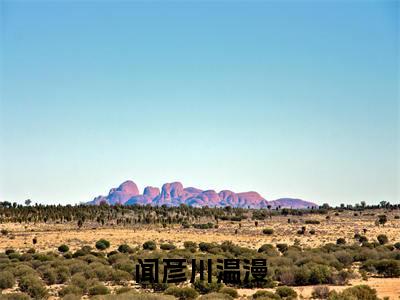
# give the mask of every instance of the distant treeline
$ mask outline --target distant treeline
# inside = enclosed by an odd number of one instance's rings
[[[203,221],[208,220],[217,223],[221,220],[226,221],[239,222],[244,219],[261,220],[281,215],[286,216],[290,215],[299,216],[317,214],[327,214],[331,211],[335,211],[336,214],[348,210],[358,212],[369,209],[384,209],[390,211],[400,209],[400,204],[393,205],[388,202],[383,201],[378,205],[369,206],[364,203],[357,205],[342,205],[332,208],[327,203],[317,208],[299,209],[280,208],[254,209],[250,209],[227,207],[192,207],[185,205],[181,205],[176,207],[160,206],[142,206],[136,205],[130,206],[112,205],[114,206],[104,205],[95,206],[89,205],[39,205],[41,204],[30,205],[30,202],[25,205],[21,205],[5,201],[0,203],[0,223],[12,222],[23,223],[39,222],[50,223],[61,223],[76,222],[78,227],[82,227],[86,223],[97,223],[101,225],[109,224],[116,225],[157,224],[183,224],[208,223]]]

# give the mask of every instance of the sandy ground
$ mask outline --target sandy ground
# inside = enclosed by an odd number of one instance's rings
[[[346,215],[337,216],[331,215],[331,220],[326,220],[324,216],[290,217],[296,224],[287,224],[288,217],[274,217],[265,221],[260,221],[257,228],[251,220],[241,221],[241,228],[237,222],[220,221],[218,229],[203,230],[199,229],[184,229],[177,225],[164,228],[156,225],[125,227],[120,227],[109,225],[100,228],[97,224],[86,224],[80,231],[75,223],[65,224],[0,224],[0,229],[6,229],[10,232],[8,236],[0,236],[0,251],[10,248],[27,249],[32,247],[32,241],[35,236],[38,242],[34,247],[38,250],[51,250],[56,248],[61,244],[66,243],[73,250],[84,245],[93,245],[99,238],[107,238],[111,243],[111,248],[115,248],[124,243],[141,246],[146,240],[154,240],[159,243],[164,242],[171,242],[179,246],[185,241],[206,242],[220,242],[228,240],[240,245],[251,248],[257,248],[266,243],[284,243],[293,244],[296,239],[304,246],[313,247],[330,242],[335,243],[340,236],[351,242],[355,233],[363,233],[363,228],[367,230],[366,236],[370,239],[375,239],[378,234],[386,234],[391,242],[400,241],[400,220],[389,217],[390,221],[384,226],[375,226],[376,216],[369,216],[355,217],[349,213]],[[314,225],[309,225],[302,223],[307,219],[318,219],[322,224]],[[266,227],[275,229],[273,235],[264,235],[261,231]],[[307,230],[306,235],[300,235],[296,233],[302,226],[306,226]],[[308,233],[312,228],[317,232],[313,235]],[[236,235],[235,230],[239,231]]]

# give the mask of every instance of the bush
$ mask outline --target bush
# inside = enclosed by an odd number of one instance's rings
[[[193,284],[193,287],[201,294],[206,294],[214,292],[218,292],[222,287],[223,286],[221,283],[213,282],[209,283],[205,281],[196,280]]]
[[[156,243],[153,241],[146,241],[143,245],[143,249],[146,250],[155,250],[156,248]]]
[[[176,249],[176,246],[170,243],[164,243],[160,245],[160,249],[163,250],[172,250]]]
[[[328,299],[333,300],[351,299],[364,300],[380,300],[377,296],[377,291],[374,289],[366,285],[358,285],[360,286],[356,286],[348,288],[344,290],[340,293],[335,292],[331,292]]]
[[[377,236],[377,241],[378,239],[379,244],[383,245],[388,243],[389,241],[387,236],[383,234],[381,234]]]
[[[79,287],[74,285],[68,285],[64,287],[59,291],[59,296],[62,297],[69,294],[77,295],[81,295],[83,294],[83,290]]]
[[[271,235],[275,232],[274,231],[272,228],[265,228],[265,230],[264,228],[262,232],[264,233],[262,234]]]
[[[394,246],[396,249],[400,250],[400,242],[396,242],[394,245]]]
[[[209,222],[210,223],[198,224],[193,224],[193,227],[197,229],[211,229],[215,227],[213,223]]]
[[[224,287],[218,292],[225,294],[226,294],[232,297],[233,298],[238,298],[239,296],[239,295],[236,289],[228,287]]]
[[[274,245],[268,244],[264,244],[258,249],[258,253],[264,253],[270,256],[277,256],[278,254],[273,246]]]
[[[297,292],[293,289],[289,287],[285,286],[280,286],[282,287],[278,287],[275,292],[276,294],[277,295],[284,299],[288,299],[288,300],[292,299],[296,299],[297,297]]]
[[[132,279],[132,275],[129,273],[125,271],[121,270],[115,270],[112,274],[112,279],[115,283],[119,284],[130,280]]]
[[[313,299],[327,299],[329,296],[330,289],[326,286],[317,286],[313,288],[312,295],[311,295]]]
[[[100,240],[96,242],[95,247],[99,250],[104,250],[110,247],[110,242],[104,239],[100,239]]]
[[[64,245],[60,245],[58,248],[58,251],[62,253],[65,253],[69,251],[69,247],[67,245],[63,244]]]
[[[196,252],[198,246],[197,243],[190,241],[185,241],[184,244],[184,248],[192,252],[192,253]]]
[[[127,244],[123,244],[118,247],[118,251],[122,253],[133,253],[133,249],[128,245]]]
[[[338,238],[336,242],[337,245],[345,245],[346,244],[346,240],[343,238]]]
[[[198,296],[198,292],[194,289],[190,287],[186,287],[180,288],[174,286],[169,288],[164,292],[167,295],[171,295],[181,300],[190,299],[196,299]]]
[[[35,299],[45,299],[47,296],[47,291],[45,287],[39,278],[34,276],[35,275],[27,275],[25,276],[20,278],[19,285],[21,292],[25,292],[30,296]]]
[[[89,295],[105,295],[110,293],[109,289],[105,286],[102,284],[96,284],[92,286],[91,286],[88,291]]]
[[[7,294],[2,294],[0,297],[1,300],[30,300],[30,297],[27,295],[23,293],[11,293]]]
[[[57,275],[54,269],[50,267],[44,266],[42,267],[40,267],[39,270],[41,274],[42,279],[44,280],[47,285],[51,285],[56,283],[57,279]]]
[[[73,285],[77,286],[82,289],[85,290],[86,290],[87,286],[87,279],[81,273],[77,273],[79,274],[76,274],[71,277],[71,281]]]
[[[320,221],[316,220],[305,220],[305,224],[312,224],[316,225],[320,224]]]
[[[286,252],[288,249],[288,245],[284,243],[279,243],[281,244],[277,244],[276,246],[278,250],[282,253]]]
[[[5,271],[1,272],[0,273],[0,291],[1,289],[5,289],[12,288],[15,284],[15,279],[14,275],[11,272]]]
[[[392,259],[383,259],[381,260],[376,261],[373,263],[373,267],[377,270],[378,274],[382,275],[385,277],[400,277],[400,261]]]
[[[257,299],[274,300],[279,300],[281,299],[280,296],[277,295],[269,291],[261,290],[259,291],[258,291],[252,295],[252,299]]]
[[[317,264],[319,265],[314,265],[310,267],[310,275],[309,282],[312,284],[323,284],[330,283],[332,280],[332,274],[331,270],[328,266]]]
[[[234,298],[227,294],[223,293],[212,293],[204,295],[203,295],[196,299],[201,300],[230,300],[234,299]]]
[[[199,242],[199,247],[200,251],[212,253],[214,254],[217,253],[222,250],[219,245],[215,243],[211,243],[201,242],[200,244]]]

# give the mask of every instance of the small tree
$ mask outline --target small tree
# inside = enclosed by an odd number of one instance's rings
[[[130,246],[126,244],[123,244],[118,247],[118,251],[122,253],[132,253],[133,251],[133,250]]]
[[[104,239],[100,239],[100,240],[96,242],[95,247],[99,250],[104,250],[110,247],[110,242]]]
[[[378,218],[378,223],[383,226],[387,223],[387,216],[385,215],[379,215]]]
[[[67,245],[63,244],[64,245],[60,245],[58,248],[58,251],[62,253],[65,253],[69,251],[69,247]]]
[[[382,245],[387,244],[389,241],[387,236],[383,234],[381,234],[377,236],[377,238],[378,242]]]
[[[146,241],[143,245],[143,249],[146,250],[155,250],[156,248],[156,243],[153,241]]]

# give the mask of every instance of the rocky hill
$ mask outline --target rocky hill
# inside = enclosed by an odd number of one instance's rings
[[[87,204],[97,205],[104,203],[111,205],[117,204],[126,205],[160,205],[177,206],[181,204],[198,207],[204,206],[215,207],[223,207],[228,206],[246,208],[266,208],[270,207],[305,208],[319,205],[312,202],[306,201],[300,199],[284,198],[268,201],[255,191],[238,193],[228,190],[224,190],[217,192],[214,190],[203,190],[192,187],[184,188],[181,182],[165,183],[161,189],[149,186],[145,187],[143,194],[140,194],[138,187],[133,181],[128,180],[123,183],[117,188],[112,188],[107,196],[98,196]]]

